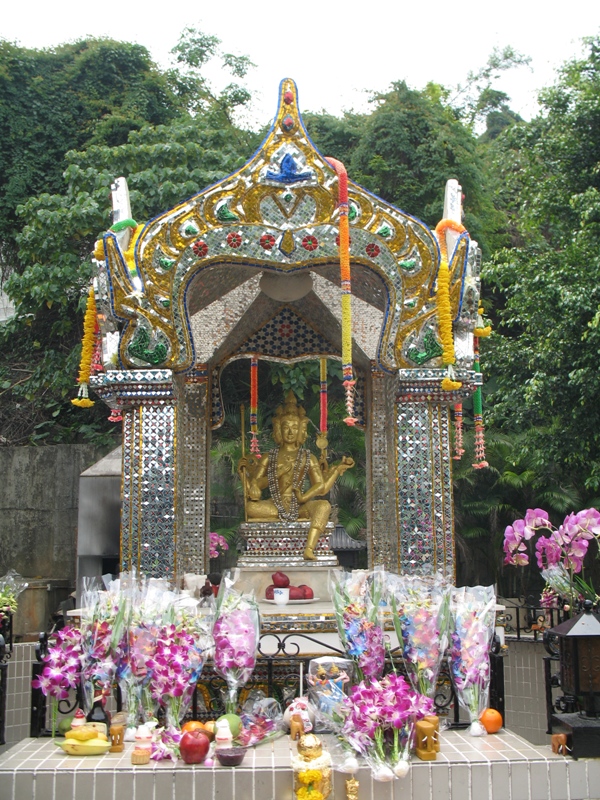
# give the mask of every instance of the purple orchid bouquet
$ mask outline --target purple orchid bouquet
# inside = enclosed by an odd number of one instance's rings
[[[479,721],[479,717],[488,704],[490,677],[490,661],[489,654],[495,627],[495,614],[496,598],[493,586],[468,587],[453,588],[451,593],[450,612],[452,620],[451,649],[450,659],[451,675],[459,702],[468,712],[471,722],[470,733],[474,736],[485,735],[485,730]]]
[[[381,608],[385,582],[385,573],[378,569],[370,573],[358,569],[352,572],[330,573],[331,592],[340,640],[348,655],[355,660],[359,679],[377,680],[383,673],[385,662],[385,646]]]
[[[166,710],[166,727],[178,728],[192,698],[195,687],[204,665],[205,651],[198,639],[186,630],[171,624],[160,629],[154,654],[145,664],[150,676],[149,683],[149,690],[153,699]]]
[[[427,715],[434,713],[433,701],[414,690],[404,677],[392,673],[379,680],[363,681],[351,689],[349,698],[346,698],[346,717],[341,730],[341,737],[357,752],[364,757],[371,768],[375,779],[381,781],[389,781],[407,775],[409,755],[415,722]]]
[[[587,583],[583,577],[584,562],[592,539],[600,546],[600,514],[594,507],[569,514],[558,528],[551,523],[547,512],[542,509],[528,509],[524,519],[517,519],[505,529],[504,540],[505,564],[523,566],[529,564],[529,554],[526,542],[532,541],[536,536],[535,548],[537,563],[546,582],[546,587],[540,600],[545,607],[556,606],[559,601],[572,605],[586,598],[597,604],[600,600],[592,585]]]
[[[82,655],[81,642],[81,634],[79,629],[67,626],[54,634],[55,642],[49,649],[44,661],[45,665],[41,674],[32,680],[32,686],[41,690],[46,697],[50,697],[50,712],[52,736],[54,737],[56,732],[56,724],[59,701],[68,699],[70,691],[77,689],[80,681]]]
[[[226,700],[226,713],[236,713],[239,689],[248,681],[255,667],[260,627],[259,607],[253,597],[241,593],[233,588],[237,575],[237,570],[233,574],[226,572],[221,582],[217,603],[216,621],[213,628],[214,650],[214,668],[225,679],[228,688]]]
[[[393,612],[393,620],[407,673],[414,689],[433,699],[436,692],[437,680],[449,639],[450,615],[449,611],[450,589],[441,575],[428,577],[389,575],[388,591]]]
[[[82,665],[82,681],[84,709],[87,714],[97,700],[104,700],[109,696],[116,673],[119,656],[115,650],[115,645],[120,642],[122,631],[122,624],[115,624],[119,618],[119,596],[113,591],[100,590],[95,579],[85,585],[82,597],[81,630]]]
[[[223,552],[229,549],[229,546],[225,537],[215,532],[209,532],[209,554],[211,559],[215,559]]]

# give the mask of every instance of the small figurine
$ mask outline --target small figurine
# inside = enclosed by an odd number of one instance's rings
[[[415,723],[415,753],[419,759],[426,761],[436,760],[437,756],[435,748],[435,727],[431,723],[421,720]]]
[[[71,723],[71,729],[75,729],[82,726],[86,724],[86,716],[82,710],[82,709],[78,708],[75,714]]]

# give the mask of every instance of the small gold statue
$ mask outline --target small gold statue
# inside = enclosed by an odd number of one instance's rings
[[[327,500],[315,499],[328,493],[340,475],[354,466],[354,459],[345,456],[339,464],[329,466],[324,456],[319,463],[313,454],[302,446],[307,436],[308,418],[304,409],[298,405],[292,390],[287,394],[284,406],[278,408],[273,419],[273,437],[276,447],[260,459],[253,456],[242,456],[238,464],[238,471],[243,482],[247,521],[261,521],[259,522],[309,520],[310,524],[304,556],[306,560],[316,561],[314,551],[329,519],[331,507]],[[271,499],[262,499],[262,491],[268,487]],[[307,491],[303,491],[307,476],[311,484]]]

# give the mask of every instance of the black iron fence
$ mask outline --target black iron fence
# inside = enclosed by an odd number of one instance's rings
[[[304,694],[307,687],[305,683],[311,658],[323,656],[346,656],[343,651],[308,634],[264,632],[259,639],[257,663],[250,680],[240,691],[239,701],[242,705],[252,691],[262,691],[265,696],[275,698],[284,709],[297,696]],[[188,714],[190,718],[204,720],[213,719],[225,712],[226,682],[215,670],[212,661],[208,659],[196,688]],[[443,663],[434,700],[437,714],[447,720],[451,727],[466,727],[469,723],[460,719],[459,705],[451,680],[448,658]],[[490,707],[495,708],[505,717],[504,694],[504,665],[499,640],[495,638],[490,658],[491,664]],[[46,698],[40,689],[32,688],[30,736],[35,737],[50,735],[46,722],[47,716]],[[41,634],[36,651],[36,660],[32,666],[32,677],[39,675],[44,667],[43,660],[48,648],[48,634]],[[400,650],[397,648],[391,651],[386,661],[386,672],[393,670],[405,675]],[[60,715],[68,715],[83,703],[79,689],[76,695],[59,703],[58,710]],[[115,686],[116,708],[121,711],[121,697],[119,688]],[[316,648],[314,654],[300,653],[312,645]]]
[[[0,745],[5,744],[7,691],[8,683],[8,662],[12,656],[13,644],[13,614],[3,615],[0,624]]]

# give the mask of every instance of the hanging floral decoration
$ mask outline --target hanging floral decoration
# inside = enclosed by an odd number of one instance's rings
[[[451,391],[461,388],[462,383],[456,380],[452,366],[456,361],[454,347],[450,298],[450,277],[446,237],[446,230],[452,230],[459,234],[466,230],[462,224],[449,219],[442,219],[435,228],[441,254],[441,260],[437,278],[437,292],[436,296],[439,330],[443,349],[442,360],[447,369],[447,373],[442,382],[442,390]]]
[[[320,361],[320,433],[325,437],[327,433],[328,419],[328,409],[327,405],[328,401],[327,372],[327,358],[321,358]]]
[[[250,383],[251,392],[250,403],[250,416],[251,438],[250,450],[257,458],[261,458],[260,448],[257,437],[258,431],[257,415],[258,407],[258,358],[252,355],[251,360]]]
[[[461,402],[454,405],[454,444],[455,454],[452,458],[459,461],[464,453],[463,428],[463,407]]]
[[[472,466],[476,469],[481,469],[489,466],[485,456],[485,430],[483,421],[482,406],[482,389],[479,385],[473,395],[473,408],[475,432],[475,461]],[[474,339],[474,371],[481,373],[479,357],[479,340],[477,336]]]
[[[94,405],[94,401],[89,399],[88,392],[97,328],[96,306],[93,286],[91,286],[88,295],[86,311],[84,319],[84,331],[82,341],[82,348],[78,380],[79,388],[77,397],[71,400],[73,405],[84,408],[88,408]]]
[[[325,158],[338,175],[338,193],[340,256],[340,272],[342,296],[341,300],[342,322],[342,353],[343,383],[346,395],[346,404],[347,416],[343,421],[349,425],[355,425],[357,420],[354,414],[354,389],[356,381],[353,376],[352,357],[352,326],[350,254],[348,187],[347,171],[341,162],[332,158]]]

